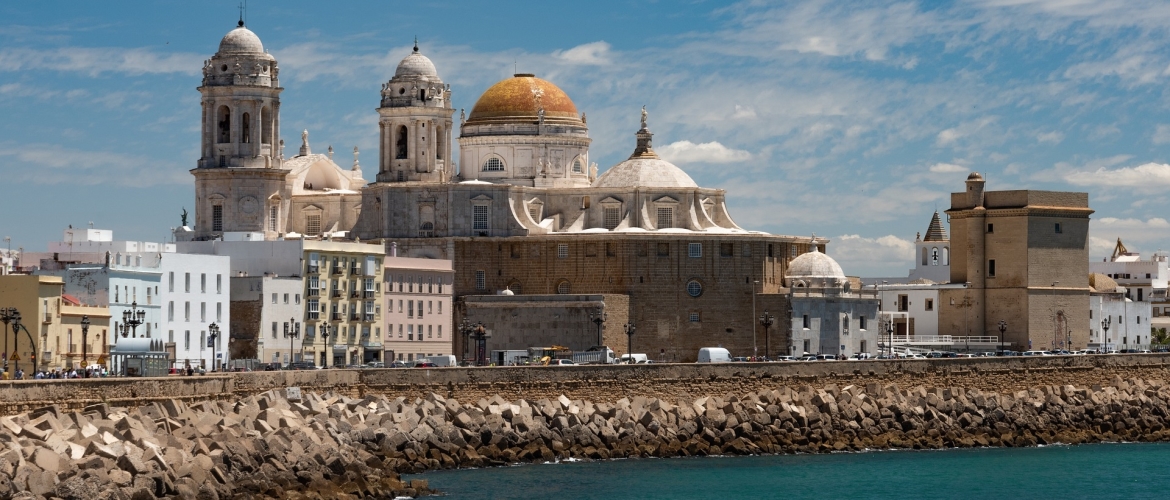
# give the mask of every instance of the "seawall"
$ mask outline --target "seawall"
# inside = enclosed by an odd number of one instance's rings
[[[848,361],[783,363],[667,364],[601,366],[519,367],[288,371],[222,374],[190,377],[176,376],[158,378],[9,381],[0,382],[0,416],[20,413],[55,404],[63,411],[80,410],[89,405],[100,403],[128,406],[173,399],[191,403],[203,401],[228,401],[290,386],[321,393],[330,392],[356,398],[374,395],[411,400],[434,394],[469,402],[498,395],[505,398],[554,399],[562,395],[572,399],[606,402],[635,397],[672,399],[752,392],[805,385],[895,384],[899,386],[956,387],[1006,393],[1047,385],[1087,386],[1110,383],[1115,378],[1170,379],[1170,354],[1075,356],[952,359]]]

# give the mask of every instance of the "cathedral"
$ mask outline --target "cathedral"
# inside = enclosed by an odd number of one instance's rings
[[[306,130],[297,154],[287,159],[279,129],[280,91],[277,61],[265,51],[259,38],[241,23],[224,37],[216,54],[204,64],[202,154],[196,169],[196,222],[189,239],[241,239],[322,238],[379,241],[400,256],[453,260],[455,297],[494,294],[613,294],[629,296],[628,311],[621,311],[638,330],[633,337],[633,351],[652,353],[652,359],[692,361],[700,347],[724,346],[737,355],[752,355],[760,329],[753,314],[758,301],[778,311],[788,309],[783,280],[789,261],[806,252],[824,249],[825,240],[768,234],[739,227],[728,212],[724,189],[700,187],[688,174],[655,153],[648,111],[641,109],[641,127],[632,133],[630,157],[600,173],[589,157],[590,137],[586,116],[557,85],[530,74],[517,74],[486,89],[468,114],[460,110],[456,125],[451,87],[443,82],[435,65],[415,46],[380,90],[378,166],[373,183],[363,178],[355,148],[352,168],[342,168],[328,155],[312,154]],[[606,330],[624,331],[623,325],[605,325]],[[459,151],[456,159],[452,149],[456,131]]]

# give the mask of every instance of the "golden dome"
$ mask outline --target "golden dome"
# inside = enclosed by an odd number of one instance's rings
[[[472,109],[467,124],[480,123],[518,122],[533,123],[539,120],[539,109],[544,109],[544,121],[554,123],[570,123],[576,125],[584,125],[574,104],[565,92],[552,83],[529,74],[517,74],[493,85],[482,94]]]

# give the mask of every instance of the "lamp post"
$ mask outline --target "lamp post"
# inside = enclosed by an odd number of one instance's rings
[[[294,360],[294,339],[299,338],[300,334],[300,329],[294,318],[290,318],[290,322],[284,325],[284,336],[289,339],[290,345],[289,361],[287,367],[291,369],[291,365]]]
[[[82,353],[83,357],[82,364],[82,376],[88,378],[86,374],[86,367],[88,366],[87,359],[87,335],[91,322],[88,315],[83,315],[80,321],[82,337]]]
[[[22,327],[21,320],[21,315],[19,311],[12,307],[13,314],[12,315],[13,328],[12,329],[14,337],[13,342],[13,350],[18,351],[18,334]],[[14,365],[15,369],[19,372],[19,358]],[[5,364],[7,364],[7,359],[13,357],[10,353],[6,358]],[[36,361],[34,358],[34,368]],[[34,350],[35,348],[35,344],[33,344]],[[7,366],[5,371],[7,374]],[[31,340],[31,333],[30,338]]]
[[[131,306],[131,310],[123,310],[123,323],[121,327],[122,338],[130,336],[136,338],[136,328],[145,322],[145,311],[138,308],[135,300]]]
[[[3,357],[3,369],[6,374],[8,370],[9,352],[8,344],[9,334],[9,325],[19,314],[16,308],[9,307],[7,308],[0,308],[0,322],[5,323],[5,333]],[[14,334],[19,333],[14,330]]]
[[[467,318],[465,316],[459,325],[460,332],[463,336],[463,353],[461,361],[463,365],[467,365],[469,363],[468,358],[468,353],[470,337],[472,330],[471,326]]]
[[[1053,346],[1053,350],[1055,350],[1056,345],[1059,334],[1057,330],[1057,310],[1055,298],[1055,288],[1059,281],[1053,281],[1051,286],[1052,294],[1052,305],[1053,337],[1052,342]]]
[[[770,347],[769,328],[774,324],[775,320],[774,316],[770,314],[766,309],[759,318],[759,322],[765,328],[765,352],[764,359],[767,360],[770,354]]]
[[[1107,334],[1110,327],[1111,321],[1111,316],[1108,316],[1102,320],[1101,323],[1103,331],[1103,336],[1100,348],[1100,353],[1103,354],[1107,352],[1107,346],[1108,338]]]
[[[599,308],[597,311],[590,313],[590,321],[594,323],[597,327],[597,346],[603,346],[602,325],[607,321],[607,314],[603,309]]]
[[[1002,356],[1004,355],[1004,337],[1007,327],[1006,321],[1001,319],[998,324],[998,328],[1000,332],[1000,351],[999,355]]]
[[[323,349],[325,349],[322,354],[321,365],[319,365],[326,368],[326,358],[325,354],[329,353],[329,340],[328,342],[330,328],[330,324],[327,322],[323,322],[321,325],[321,332],[323,345]]]
[[[636,328],[632,319],[631,321],[625,324],[625,332],[627,336],[628,340],[628,344],[627,351],[630,364],[634,364],[632,349],[632,338],[635,332]]]
[[[486,355],[486,327],[481,323],[477,323],[474,327],[474,338],[476,342],[475,358],[476,358],[476,366],[484,366],[487,364]]]
[[[1066,339],[1065,350],[1069,353],[1071,354],[1072,349],[1070,348],[1072,347],[1071,340],[1071,328],[1068,328],[1066,334]]]
[[[893,335],[895,330],[892,318],[892,316],[887,316],[886,327],[889,340],[889,355],[892,360],[894,357]]]
[[[214,370],[215,349],[216,341],[220,333],[220,328],[217,324],[213,322],[208,327],[209,334],[207,340],[207,347],[212,349],[212,359],[210,364],[209,362],[209,367]]]

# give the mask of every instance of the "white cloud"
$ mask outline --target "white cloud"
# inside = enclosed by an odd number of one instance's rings
[[[1156,127],[1151,139],[1152,143],[1156,145],[1160,145],[1170,143],[1170,125],[1162,124],[1156,125]]]
[[[1145,188],[1157,188],[1170,186],[1170,164],[1147,163],[1134,167],[1127,167],[1112,169],[1102,167],[1092,171],[1077,171],[1066,173],[1063,178],[1069,183],[1080,186],[1099,186]]]
[[[1037,141],[1040,143],[1054,144],[1058,144],[1064,140],[1064,134],[1056,131],[1050,131],[1052,132],[1041,133],[1037,135]]]
[[[598,41],[580,45],[564,51],[554,51],[553,56],[561,60],[571,64],[582,65],[606,65],[610,64],[609,55],[611,45],[604,41]]]
[[[936,145],[941,146],[948,146],[953,144],[960,139],[975,134],[997,120],[995,117],[985,117],[981,119],[964,123],[956,127],[946,129],[938,133],[936,140]]]
[[[929,171],[933,173],[952,173],[965,172],[968,168],[963,166],[949,163],[937,163],[929,167]]]
[[[189,74],[198,74],[202,67],[203,56],[191,53],[159,53],[143,48],[122,48],[104,47],[100,48],[66,47],[43,50],[17,47],[0,49],[0,72],[16,72],[32,70],[45,70],[78,72],[94,76],[109,72],[129,74],[133,75],[174,73]]]
[[[860,276],[905,276],[912,264],[914,253],[914,242],[891,235],[874,238],[869,238],[854,234],[833,237],[827,248],[827,253],[838,261],[847,275]]]
[[[715,141],[698,144],[682,140],[657,149],[657,153],[668,161],[678,164],[697,163],[733,163],[747,161],[753,156],[747,151],[728,148],[720,143]]]
[[[1145,253],[1147,258],[1151,252],[1161,250],[1170,250],[1167,246],[1166,234],[1170,234],[1170,222],[1163,218],[1155,217],[1147,219],[1131,218],[1104,217],[1090,220],[1090,257],[1095,260],[1110,256],[1118,238],[1121,238],[1128,249],[1133,252]]]
[[[16,146],[0,144],[0,158],[6,159],[0,172],[13,181],[40,184],[76,184],[85,185],[110,184],[122,187],[143,187],[166,184],[190,184],[191,177],[184,167],[166,162],[161,162],[154,158],[102,151],[85,151],[48,144],[37,144]]]

